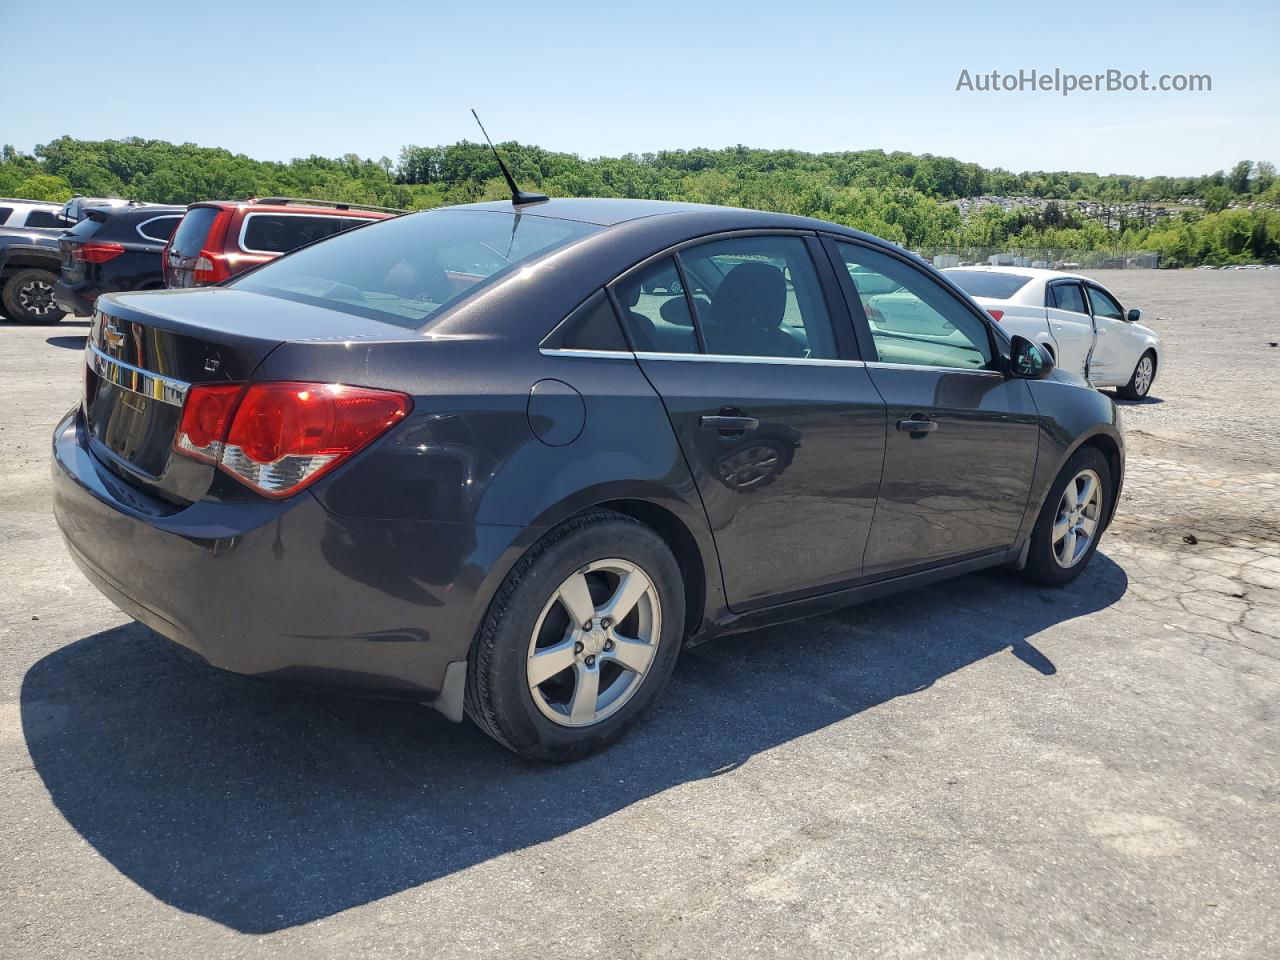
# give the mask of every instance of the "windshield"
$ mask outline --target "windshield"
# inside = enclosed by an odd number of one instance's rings
[[[1029,282],[1032,278],[1026,275],[980,271],[946,270],[945,275],[971,296],[993,299],[1008,299]]]
[[[596,225],[506,212],[443,209],[400,217],[337,235],[268,264],[228,284],[239,289],[322,306],[406,327],[418,327],[433,313],[471,292],[475,287],[505,275],[524,262],[601,229]]]

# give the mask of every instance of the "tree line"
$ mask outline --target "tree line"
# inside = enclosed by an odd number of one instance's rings
[[[587,159],[534,146],[508,143],[499,145],[519,182],[552,195],[648,198],[727,204],[818,217],[857,227],[912,248],[1003,246],[1079,249],[1155,249],[1169,265],[1280,261],[1280,185],[1273,163],[1241,161],[1232,168],[1197,177],[1144,177],[1061,171],[1012,172],[942,157],[876,150],[812,153],[744,147],[680,150]],[[439,146],[405,146],[397,159],[305,157],[285,162],[261,161],[222,149],[136,138],[88,142],[64,136],[25,153],[6,145],[0,153],[0,195],[59,200],[78,194],[175,203],[254,196],[285,195],[414,209],[507,196],[498,167],[487,145],[465,142]],[[1006,209],[994,204],[963,217],[954,200],[982,195],[1019,196],[1055,200],[1043,206]],[[1180,205],[1176,215],[1153,221],[1124,212],[1156,200]],[[1075,200],[1116,207],[1119,213],[1099,219],[1082,215]]]

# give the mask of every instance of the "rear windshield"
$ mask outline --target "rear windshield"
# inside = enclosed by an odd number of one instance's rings
[[[285,253],[304,245],[333,235],[341,231],[370,221],[366,218],[342,217],[285,213],[250,213],[245,216],[240,241],[241,248],[247,252],[272,253]]]
[[[103,221],[92,218],[86,218],[78,223],[68,231],[68,235],[83,239],[88,237],[94,235],[103,224]]]
[[[410,328],[420,326],[431,314],[469,293],[474,287],[506,275],[522,263],[601,229],[595,225],[528,215],[460,210],[437,210],[392,219],[340,235],[259,268],[230,283],[237,288],[326,307]]]
[[[218,213],[217,209],[210,207],[193,207],[187,212],[173,236],[170,248],[177,256],[186,258],[198,255],[205,241],[210,228]]]
[[[1029,282],[1032,278],[1026,275],[980,271],[968,271],[946,270],[944,275],[971,296],[995,299],[1008,299]]]

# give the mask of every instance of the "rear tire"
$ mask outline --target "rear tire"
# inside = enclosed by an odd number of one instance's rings
[[[1124,399],[1133,400],[1140,400],[1146,397],[1154,380],[1156,372],[1156,358],[1153,351],[1147,350],[1142,354],[1127,385],[1117,388],[1117,394]]]
[[[481,729],[514,752],[529,759],[563,761],[581,758],[614,742],[643,713],[669,678],[683,639],[686,599],[679,567],[667,544],[650,528],[629,517],[602,509],[576,517],[554,528],[516,563],[494,597],[469,655],[465,711]],[[608,614],[615,609],[621,612],[617,624]]]
[[[59,322],[67,313],[58,307],[53,298],[53,285],[57,278],[52,272],[37,268],[27,268],[18,271],[7,280],[0,296],[6,315],[14,321],[31,324]]]
[[[1112,484],[1108,460],[1096,447],[1088,446],[1080,449],[1070,458],[1052,485],[1033,528],[1026,565],[1020,574],[1026,579],[1045,586],[1065,586],[1081,574],[1096,551],[1111,504]],[[1081,538],[1087,535],[1087,541],[1082,543]]]

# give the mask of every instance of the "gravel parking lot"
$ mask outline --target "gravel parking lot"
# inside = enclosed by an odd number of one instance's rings
[[[933,589],[707,645],[686,654],[653,718],[607,754],[564,768],[523,764],[477,731],[411,705],[341,699],[222,674],[127,619],[85,583],[65,553],[50,514],[48,447],[52,425],[78,395],[85,323],[30,328],[0,322],[0,640],[6,655],[0,663],[0,957],[488,956],[665,957],[1275,957],[1280,934],[1280,359],[1280,272],[1129,272],[1098,275],[1166,339],[1167,360],[1148,401],[1123,407],[1130,447],[1127,485],[1118,518],[1087,573],[1063,593],[1033,587],[991,571]]]

